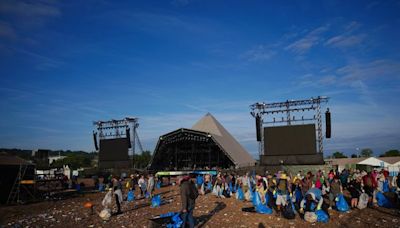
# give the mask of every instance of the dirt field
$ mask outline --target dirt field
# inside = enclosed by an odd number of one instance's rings
[[[97,214],[102,210],[101,201],[106,193],[94,193],[69,199],[51,202],[44,202],[27,205],[0,207],[0,224],[4,227],[147,227],[149,218],[163,213],[179,211],[180,207],[179,189],[175,186],[161,188],[156,192],[161,194],[165,204],[158,208],[151,208],[149,199],[144,199],[136,200],[133,202],[124,202],[122,208],[124,214],[112,216],[109,221],[103,222]],[[328,224],[315,223],[311,224],[302,220],[297,215],[295,220],[287,220],[274,214],[270,215],[242,212],[240,208],[252,206],[250,202],[241,202],[233,198],[225,199],[219,199],[210,194],[205,196],[199,196],[194,213],[197,227],[313,227],[384,227],[400,227],[400,215],[398,210],[392,210],[381,208],[358,210],[354,210],[347,213],[340,213],[335,211],[331,211],[331,218]],[[95,205],[95,215],[90,215],[89,209],[83,207],[84,203],[90,201]]]

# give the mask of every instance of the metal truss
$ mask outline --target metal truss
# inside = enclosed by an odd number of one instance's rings
[[[327,103],[330,98],[323,96],[318,96],[317,98],[313,98],[301,100],[289,100],[282,102],[266,103],[262,102],[258,102],[254,104],[250,105],[251,113],[250,113],[254,118],[259,117],[261,121],[259,122],[260,126],[259,126],[261,137],[261,141],[259,141],[259,155],[264,155],[264,137],[263,126],[268,125],[284,123],[285,124],[290,125],[294,122],[316,121],[318,140],[318,149],[319,153],[323,153],[323,141],[322,124],[321,107],[321,103]],[[315,113],[312,117],[306,118],[296,119],[294,115],[292,118],[292,112],[305,112],[307,111],[315,111]],[[277,114],[287,114],[278,120],[273,116]],[[267,121],[267,115],[271,116],[271,120]]]
[[[136,144],[138,145],[141,152],[143,152],[143,148],[137,132],[137,129],[139,126],[138,118],[132,117],[128,117],[119,120],[99,121],[94,121],[93,124],[97,131],[100,140],[109,139],[119,138],[123,138],[128,137],[131,143],[132,156],[136,153]]]

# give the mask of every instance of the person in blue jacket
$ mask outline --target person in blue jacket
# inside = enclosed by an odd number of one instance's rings
[[[306,193],[300,205],[300,213],[304,213],[306,211],[311,211],[320,210],[322,206],[323,202],[322,191],[318,188],[310,188]]]

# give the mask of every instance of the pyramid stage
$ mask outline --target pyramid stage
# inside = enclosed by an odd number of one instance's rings
[[[149,170],[155,170],[159,171],[168,170],[191,170],[211,168],[236,169],[255,165],[255,161],[252,157],[228,131],[208,112],[204,117],[199,120],[192,128],[181,128],[160,136],[156,148],[149,166]]]

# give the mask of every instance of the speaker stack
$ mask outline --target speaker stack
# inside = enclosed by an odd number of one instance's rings
[[[329,107],[325,113],[325,117],[326,129],[326,138],[331,138],[331,114],[329,110]]]

